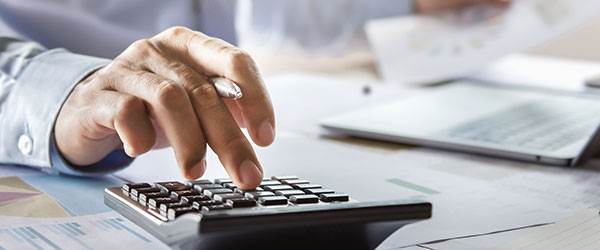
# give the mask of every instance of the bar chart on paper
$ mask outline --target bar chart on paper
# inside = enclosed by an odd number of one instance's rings
[[[129,249],[169,249],[167,246],[132,223],[113,212],[109,212],[95,215],[71,218],[25,219],[28,221],[19,220],[9,217],[0,217],[3,222],[0,226],[0,249],[96,249],[99,247],[103,249],[113,248],[118,249],[123,245],[127,245]]]

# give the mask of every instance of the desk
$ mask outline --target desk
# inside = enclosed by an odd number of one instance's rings
[[[598,161],[593,161],[579,169],[563,169],[422,148],[365,140],[340,137],[322,131],[315,122],[321,118],[339,111],[370,103],[405,97],[425,89],[373,84],[369,96],[363,93],[365,81],[354,83],[322,75],[286,74],[266,78],[276,108],[278,140],[270,147],[256,149],[267,175],[294,174],[319,182],[332,183],[332,188],[350,193],[357,200],[373,200],[415,198],[429,200],[435,205],[433,219],[402,228],[381,245],[379,249],[396,249],[404,247],[408,249],[419,249],[426,247],[436,249],[480,249],[496,246],[523,233],[515,229],[554,222],[590,206],[600,206],[600,173],[596,169]],[[121,179],[133,181],[181,180],[171,149],[163,149],[141,156],[128,168],[115,174],[114,179],[106,180],[105,185],[117,184]],[[209,166],[205,177],[212,178],[226,176],[214,153],[209,152],[207,158]],[[0,177],[15,174],[1,168]],[[96,202],[103,197],[89,197],[90,202]],[[497,234],[485,235],[492,232]]]

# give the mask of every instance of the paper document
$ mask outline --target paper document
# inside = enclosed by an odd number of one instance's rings
[[[121,249],[125,246],[129,249],[170,249],[169,247],[114,211],[99,214],[84,216],[61,218],[50,218],[38,219],[0,216],[0,249]]]
[[[588,209],[555,224],[542,227],[537,231],[533,232],[499,247],[493,250],[536,250],[540,249],[549,250],[594,250],[600,248],[600,217],[598,209]]]
[[[380,70],[385,80],[389,82],[414,83],[433,83],[461,77],[504,55],[528,49],[579,25],[600,11],[600,1],[588,0],[516,0],[506,9],[484,5],[475,6],[456,11],[432,15],[421,15],[371,21],[366,28],[370,42],[377,56]]]
[[[88,178],[50,175],[29,168],[0,165],[0,249],[119,249],[126,245],[128,249],[169,249],[166,245],[105,205],[103,201],[103,190],[107,187],[123,185],[121,180],[110,176],[95,178]]]

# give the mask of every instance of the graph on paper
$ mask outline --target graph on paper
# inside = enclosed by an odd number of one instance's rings
[[[168,249],[168,247],[132,223],[126,220],[114,212],[109,212],[96,215],[71,218],[49,219],[27,219],[15,220],[14,217],[0,217],[3,222],[0,226],[0,249],[108,249],[112,247],[116,249],[124,245],[132,249]]]

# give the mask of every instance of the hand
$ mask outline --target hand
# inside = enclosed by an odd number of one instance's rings
[[[430,13],[459,8],[469,5],[476,4],[491,4],[501,6],[506,6],[510,4],[511,0],[415,0],[415,11],[418,13]]]
[[[57,146],[64,158],[73,164],[84,166],[98,162],[115,149],[123,148],[129,156],[135,157],[157,147],[172,146],[181,172],[186,179],[195,179],[201,177],[206,169],[205,151],[207,142],[214,151],[230,176],[241,188],[248,189],[257,187],[262,179],[262,168],[250,144],[239,128],[247,126],[251,138],[257,145],[266,146],[274,141],[274,113],[270,98],[253,60],[244,52],[223,41],[180,27],[173,27],[151,38],[136,41],[109,64],[88,77],[76,86],[59,113],[54,130]],[[237,82],[243,93],[243,97],[235,101],[221,99],[206,78],[214,75],[223,76]]]

